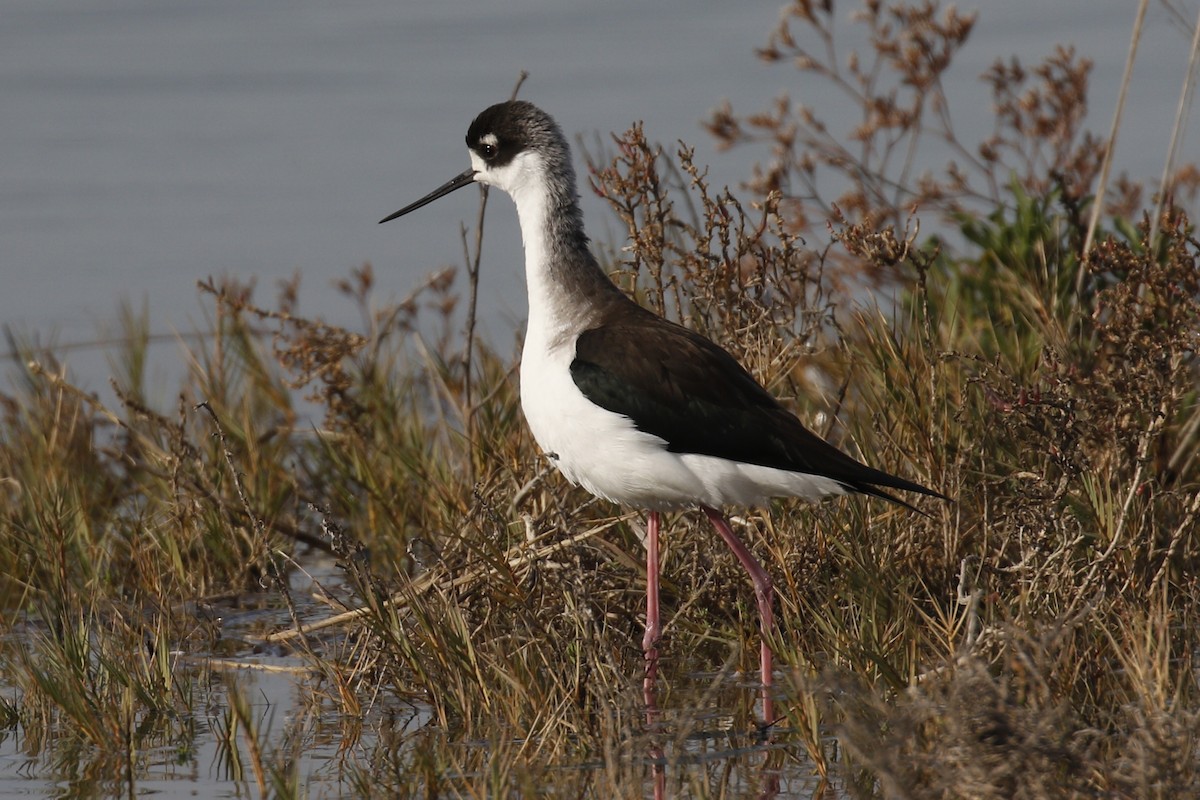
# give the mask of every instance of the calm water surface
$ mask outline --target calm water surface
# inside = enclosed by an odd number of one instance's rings
[[[837,121],[839,101],[818,85],[801,85],[790,67],[764,65],[753,56],[778,17],[780,0],[639,3],[629,0],[585,7],[535,0],[481,6],[459,0],[351,0],[333,5],[307,0],[235,2],[205,0],[4,0],[0,18],[0,322],[45,341],[72,343],[102,339],[122,299],[149,303],[154,331],[190,330],[203,320],[195,283],[206,276],[227,274],[256,281],[269,301],[277,281],[299,271],[303,279],[301,311],[353,326],[359,315],[329,284],[366,261],[375,264],[382,297],[403,297],[427,271],[460,260],[459,221],[474,218],[475,193],[464,191],[401,223],[380,229],[374,222],[463,169],[465,126],[481,108],[507,96],[520,69],[532,73],[522,95],[550,110],[568,131],[592,140],[642,118],[651,139],[694,143],[718,185],[744,179],[761,150],[715,154],[698,122],[725,97],[747,112],[784,91]],[[976,77],[998,56],[1013,53],[1033,59],[1068,41],[1097,62],[1091,95],[1095,130],[1107,131],[1135,5],[1119,0],[983,3],[981,20],[948,85],[965,141],[986,134],[989,108]],[[1137,178],[1159,174],[1189,36],[1166,8],[1156,5],[1150,15],[1117,160]],[[510,202],[493,202],[483,268],[485,335],[506,338],[525,316],[519,236]],[[68,360],[88,385],[104,386],[108,371],[101,352],[72,352]],[[593,238],[611,240],[616,229],[599,200],[585,198]],[[169,366],[175,346],[167,344],[159,362]]]

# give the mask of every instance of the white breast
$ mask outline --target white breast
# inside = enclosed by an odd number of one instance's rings
[[[598,496],[639,508],[662,510],[702,504],[714,507],[726,505],[757,506],[776,496],[798,496],[812,501],[826,495],[845,493],[844,487],[829,478],[740,463],[710,456],[669,452],[665,440],[637,430],[630,418],[608,411],[590,402],[575,385],[569,369],[575,350],[574,337],[550,347],[531,325],[524,349],[521,368],[521,395],[524,414],[539,446],[552,457],[565,478]]]

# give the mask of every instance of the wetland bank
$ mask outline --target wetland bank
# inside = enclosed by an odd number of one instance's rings
[[[765,740],[755,730],[756,605],[737,564],[691,513],[672,517],[665,540],[658,720],[648,725],[642,705],[643,520],[568,486],[538,453],[520,414],[513,348],[473,336],[476,270],[487,268],[487,245],[466,234],[463,270],[435,272],[400,303],[378,302],[370,266],[353,271],[339,286],[362,310],[356,331],[299,313],[297,281],[268,301],[235,279],[201,281],[210,327],[184,347],[188,373],[173,404],[156,405],[147,382],[148,319],[130,311],[109,402],[77,388],[61,360],[10,332],[11,380],[0,400],[0,591],[6,611],[0,677],[1,790],[61,795],[598,797],[695,797],[1182,797],[1197,794],[1197,518],[1200,512],[1196,354],[1200,348],[1200,251],[1187,214],[1197,183],[1194,165],[1173,163],[1163,185],[1116,180],[1097,198],[1106,140],[1088,132],[1086,55],[1060,49],[1036,65],[999,62],[980,79],[997,122],[988,142],[958,142],[942,113],[941,77],[969,41],[974,20],[948,8],[866,4],[858,21],[873,44],[850,60],[825,60],[846,18],[795,2],[761,54],[802,81],[839,81],[865,110],[861,127],[834,135],[815,110],[784,102],[756,114],[726,106],[708,118],[709,133],[729,148],[764,147],[763,166],[735,193],[709,185],[687,146],[657,146],[636,126],[591,153],[587,188],[609,201],[622,236],[601,244],[617,282],[644,304],[717,340],[821,434],[891,472],[920,477],[956,500],[924,517],[861,498],[740,513],[734,525],[776,579],[777,731]]]

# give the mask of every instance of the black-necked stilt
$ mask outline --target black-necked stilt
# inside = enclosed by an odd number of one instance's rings
[[[943,497],[933,490],[864,465],[810,432],[723,349],[700,335],[657,316],[628,299],[608,278],[588,248],[567,141],[552,118],[529,102],[509,101],[489,107],[471,123],[466,139],[472,167],[424,197],[380,221],[393,220],[473,182],[499,187],[516,202],[525,250],[529,311],[520,372],[522,408],[537,442],[568,480],[603,498],[647,510],[647,618],[643,645],[647,662],[647,687],[653,685],[660,628],[658,593],[659,511],[699,506],[740,561],[753,582],[762,623],[761,663],[765,722],[773,722],[771,652],[766,640],[773,627],[773,590],[770,576],[733,532],[719,508],[726,505],[759,506],[774,497],[794,496],[813,501],[827,495],[859,492],[908,505],[877,487],[886,487]]]

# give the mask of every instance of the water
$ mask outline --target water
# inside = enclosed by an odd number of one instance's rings
[[[673,0],[648,6],[629,0],[577,9],[539,0],[484,7],[452,0],[397,3],[361,0],[330,5],[308,0],[258,0],[254,3],[128,0],[5,0],[0,27],[0,321],[43,340],[67,344],[101,339],[121,300],[149,301],[154,331],[192,330],[203,318],[195,281],[221,273],[259,282],[261,299],[271,300],[276,282],[297,272],[303,276],[301,310],[346,325],[358,324],[357,311],[329,285],[366,261],[375,264],[382,298],[401,296],[438,265],[461,263],[459,223],[474,218],[475,193],[465,191],[402,223],[379,229],[374,222],[462,170],[464,129],[476,111],[508,95],[520,69],[532,73],[522,95],[549,109],[569,131],[591,140],[644,118],[651,139],[693,142],[717,185],[742,180],[763,152],[750,147],[717,155],[698,121],[724,97],[749,112],[783,91],[836,119],[838,100],[785,66],[766,66],[753,56],[778,17],[779,0],[728,3]],[[988,110],[976,78],[995,57],[1011,53],[1033,59],[1070,40],[1097,63],[1092,85],[1093,129],[1107,131],[1134,11],[1120,0],[1072,0],[1049,5],[1030,1],[989,5],[948,86],[966,142],[986,133]],[[1166,9],[1156,5],[1150,16],[1117,161],[1136,177],[1156,176],[1161,168],[1189,35]],[[525,316],[519,238],[510,203],[492,203],[483,274],[484,334],[504,341]],[[88,386],[103,386],[109,373],[101,352],[73,352],[68,360]],[[585,206],[594,238],[611,240],[616,229],[600,201],[588,197]]]
[[[269,765],[277,764],[276,753],[289,753],[292,742],[299,740],[306,745],[296,750],[293,762],[310,797],[336,797],[345,794],[348,781],[356,765],[355,758],[375,744],[374,736],[359,741],[356,747],[345,748],[342,741],[367,725],[379,727],[382,714],[374,713],[366,721],[348,719],[312,700],[299,659],[245,659],[239,669],[232,662],[217,670],[192,673],[181,667],[178,679],[196,681],[192,693],[196,703],[176,720],[160,722],[163,733],[140,739],[132,789],[136,795],[163,798],[258,796],[257,783],[244,729],[234,728],[241,763],[231,758],[223,740],[229,728],[225,715],[232,691],[246,699]],[[17,730],[0,740],[0,796],[128,796],[127,774],[113,756],[108,756],[65,735],[52,740],[40,751]],[[417,730],[428,721],[428,714],[418,707],[410,707],[394,723],[397,736]],[[296,672],[283,671],[284,667],[296,668]]]
[[[52,723],[43,739],[35,722],[0,730],[0,796],[61,797],[149,796],[168,800],[193,797],[228,798],[275,795],[272,778],[292,778],[301,797],[411,796],[416,787],[438,786],[447,796],[479,796],[495,784],[489,766],[506,763],[527,742],[500,730],[491,740],[467,738],[440,726],[425,704],[391,696],[386,692],[364,692],[364,713],[350,716],[329,695],[333,691],[301,657],[243,649],[221,657],[179,657],[173,680],[189,684],[188,701],[168,717],[140,717],[136,725],[133,768],[128,768],[120,746],[110,750],[93,747],[63,719]],[[662,765],[664,786],[722,786],[727,797],[811,798],[821,784],[813,765],[803,757],[794,733],[779,729],[773,742],[762,742],[753,732],[738,729],[732,709],[713,705],[713,689],[722,697],[747,697],[757,692],[742,679],[710,673],[695,673],[670,679],[672,699],[685,707],[665,710],[657,733],[630,732],[614,765],[612,753],[595,753],[578,763],[560,764],[551,770],[545,792],[547,797],[606,796],[608,785],[599,778],[607,770],[627,775],[622,796],[654,796],[654,764]],[[278,610],[231,616],[221,632],[234,639]],[[240,701],[247,710],[247,719],[231,722],[229,708]],[[268,792],[260,793],[255,760],[262,764]],[[630,678],[629,697],[641,696],[640,680]],[[760,793],[762,785],[775,785],[774,794]]]

